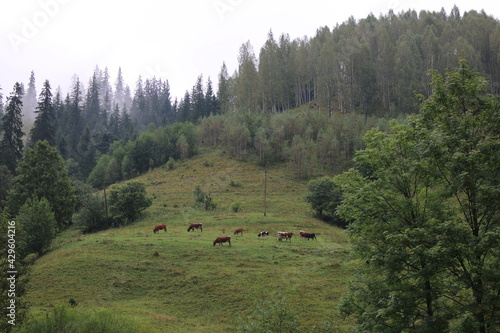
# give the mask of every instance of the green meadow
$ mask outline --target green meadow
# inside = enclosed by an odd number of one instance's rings
[[[350,325],[339,316],[336,307],[342,295],[346,292],[354,264],[350,256],[350,247],[344,230],[315,219],[309,206],[304,200],[308,182],[295,180],[284,166],[271,167],[267,172],[266,214],[264,216],[264,170],[252,164],[229,159],[222,151],[201,154],[191,159],[177,162],[173,171],[161,166],[133,180],[146,183],[148,193],[153,199],[153,205],[145,211],[139,221],[127,226],[85,235],[75,226],[59,235],[48,253],[37,260],[32,269],[27,297],[31,305],[30,317],[45,317],[61,304],[74,312],[103,309],[122,316],[136,325],[141,332],[236,332],[243,318],[248,318],[263,301],[283,300],[297,316],[302,332],[319,332],[326,322],[341,331]],[[194,207],[193,192],[196,185],[209,194],[217,205],[215,210],[207,211]],[[233,245],[213,246],[212,241],[220,235],[231,235]],[[277,240],[277,231],[294,232],[291,242]],[[316,233],[317,240],[300,239],[299,230]],[[203,222],[203,230],[187,231],[189,223]],[[168,231],[154,234],[152,230],[155,225],[165,223]],[[261,231],[270,231],[268,239],[261,239],[256,236]],[[244,235],[233,235],[234,229],[244,227]],[[68,302],[73,298],[78,304],[71,309]],[[236,203],[239,208],[236,213],[233,208]]]

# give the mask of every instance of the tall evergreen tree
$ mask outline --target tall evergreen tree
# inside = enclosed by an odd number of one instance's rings
[[[143,81],[140,76],[136,85],[136,90],[133,98],[132,105],[130,112],[130,117],[131,115],[132,120],[136,121],[140,126],[145,125],[147,120],[146,115],[147,106],[145,94],[143,86]]]
[[[188,120],[192,122],[196,122],[200,118],[206,116],[206,109],[205,96],[203,84],[203,78],[200,74],[197,79],[196,84],[193,86],[191,94],[191,112],[188,118]]]
[[[55,113],[54,106],[52,100],[52,94],[50,84],[47,79],[44,83],[42,90],[39,97],[38,105],[36,109],[37,116],[35,120],[34,125],[30,132],[30,140],[32,144],[38,141],[46,140],[50,144],[54,146],[55,144]]]
[[[218,114],[219,112],[219,103],[215,94],[213,90],[213,86],[210,77],[209,77],[207,81],[207,87],[205,95],[205,101],[206,107],[205,116],[214,115]]]
[[[219,74],[217,98],[218,98],[220,105],[220,109],[221,113],[225,114],[229,112],[231,105],[230,107],[231,91],[230,93],[229,78],[228,71],[225,62],[224,62],[221,68],[220,74]]]
[[[190,120],[191,108],[191,99],[190,95],[188,91],[186,91],[183,99],[179,102],[177,116],[177,121],[181,122],[185,122]]]
[[[23,114],[26,118],[30,119],[34,119],[35,112],[37,105],[37,94],[36,90],[35,75],[33,70],[30,75],[28,86],[26,90],[25,94],[23,94]]]
[[[87,91],[85,106],[85,115],[86,125],[90,126],[94,131],[102,126],[99,121],[101,113],[99,93],[99,88],[98,73],[94,72],[93,76],[91,80],[90,85]]]
[[[51,146],[45,141],[38,141],[32,148],[28,148],[18,166],[18,174],[15,178],[13,187],[9,196],[7,205],[9,213],[13,216],[17,215],[20,209],[29,199],[40,200],[43,198],[47,199],[55,215],[59,230],[70,223],[75,207],[76,199],[72,185],[64,162],[56,148]]]
[[[117,77],[115,82],[115,86],[114,103],[112,104],[117,104],[122,107],[125,101],[125,89],[123,76],[121,67],[119,67]]]
[[[0,164],[6,165],[11,173],[15,173],[17,162],[22,156],[24,145],[22,139],[24,135],[22,128],[22,104],[23,106],[22,97],[22,89],[20,84],[16,82],[14,86],[13,91],[7,99],[7,103],[5,109],[5,113],[2,119],[3,135],[2,139],[0,142]]]
[[[170,87],[168,80],[166,80],[163,84],[163,86],[161,90],[161,104],[160,123],[161,125],[172,124],[175,120],[175,115],[173,111],[171,98]]]
[[[70,151],[68,153],[69,157],[77,158],[77,147],[84,127],[82,118],[81,105],[82,98],[81,85],[79,79],[77,78],[71,97],[67,99],[66,108],[67,106],[67,126],[66,131],[67,139],[65,140]]]
[[[2,121],[4,114],[4,108],[3,95],[1,85],[0,88],[0,135],[2,134],[3,130]]]

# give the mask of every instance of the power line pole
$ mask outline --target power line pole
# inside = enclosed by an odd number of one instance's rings
[[[108,211],[107,197],[106,192],[106,188],[105,186],[103,187],[104,195],[105,210],[106,214],[106,219],[109,220]]]
[[[264,216],[266,216],[267,212],[267,168],[265,169],[264,180]]]

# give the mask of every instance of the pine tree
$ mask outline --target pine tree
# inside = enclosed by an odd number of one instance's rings
[[[95,130],[96,128],[100,126],[99,120],[101,112],[100,108],[99,89],[99,84],[98,79],[96,71],[93,75],[89,88],[87,92],[85,107],[86,124]]]
[[[81,85],[79,79],[77,78],[71,97],[67,99],[67,123],[65,131],[66,131],[66,141],[69,149],[68,153],[68,157],[77,158],[77,147],[81,134],[83,130],[83,124],[81,112]]]
[[[16,216],[19,212],[21,208],[29,199],[40,200],[45,197],[50,204],[55,216],[59,230],[70,223],[75,207],[76,199],[72,185],[64,161],[58,153],[56,148],[52,147],[45,141],[38,141],[32,148],[28,148],[18,166],[18,174],[14,180],[14,184],[9,196],[7,207],[10,214]]]
[[[30,132],[30,140],[33,145],[36,142],[45,140],[51,145],[55,146],[55,113],[54,106],[52,100],[52,94],[50,84],[48,80],[45,80],[43,88],[41,93],[40,93],[38,105],[36,109],[37,116],[33,127]]]
[[[118,104],[115,104],[115,107],[112,114],[110,116],[109,125],[108,129],[116,138],[120,138],[121,136],[120,130],[121,128],[120,110]]]
[[[28,85],[26,92],[23,96],[23,107],[22,111],[24,116],[29,119],[33,119],[35,114],[35,112],[37,105],[37,97],[34,71],[32,71],[30,77]]]
[[[2,134],[3,130],[2,121],[4,114],[4,107],[3,98],[2,89],[0,85],[0,135]]]
[[[17,161],[21,158],[24,146],[22,139],[24,135],[22,128],[23,124],[22,123],[22,88],[20,84],[16,82],[13,91],[7,100],[7,104],[5,108],[5,113],[2,119],[3,121],[2,128],[3,126],[3,136],[0,142],[0,157],[1,159],[0,164],[6,165],[9,169],[10,172],[14,174],[17,165]]]
[[[123,77],[121,67],[119,67],[118,72],[118,74],[115,83],[115,87],[114,104],[119,104],[117,105],[121,106],[124,104],[125,100],[125,90]]]
[[[224,114],[229,112],[230,106],[230,97],[231,95],[229,87],[229,81],[228,83],[229,77],[227,67],[224,61],[222,66],[221,71],[219,75],[218,86],[218,90],[217,94],[220,105],[220,111]]]
[[[163,87],[161,93],[161,117],[160,121],[161,121],[160,125],[172,124],[175,120],[175,115],[173,111],[170,90],[170,86],[168,80],[163,83]]]
[[[206,109],[205,116],[215,115],[219,113],[219,103],[215,94],[214,95],[213,86],[210,77],[209,77],[207,81],[207,87],[205,95],[205,99]]]
[[[188,120],[192,122],[196,122],[200,118],[206,116],[205,112],[206,110],[205,97],[203,85],[203,79],[201,75],[197,78],[196,84],[193,86],[191,96],[191,112],[188,118]]]

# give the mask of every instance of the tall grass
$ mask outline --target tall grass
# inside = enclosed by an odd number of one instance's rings
[[[15,333],[133,333],[140,332],[139,327],[129,319],[123,316],[108,310],[98,309],[91,309],[69,308],[63,306],[59,306],[54,308],[52,312],[43,317],[35,318],[30,320],[20,328],[13,331]]]

